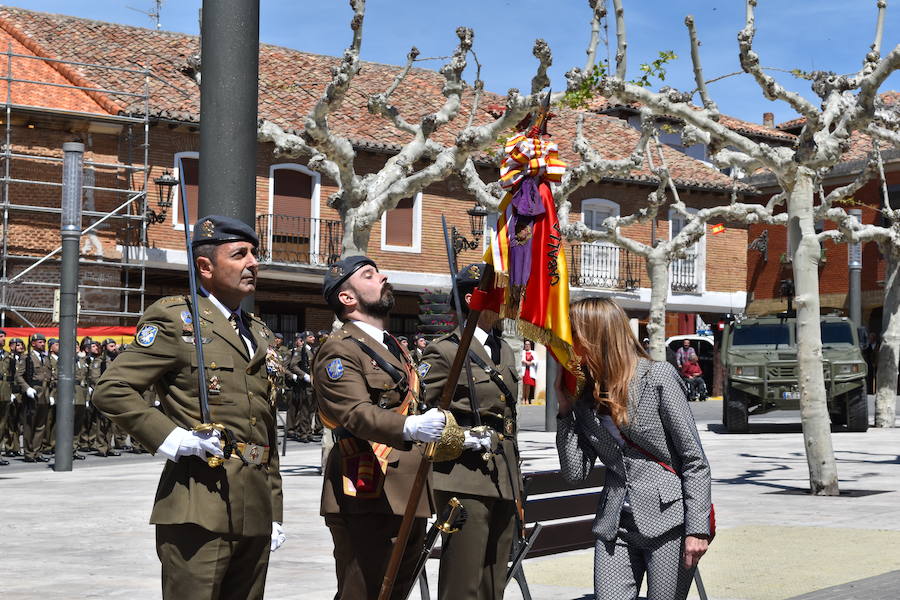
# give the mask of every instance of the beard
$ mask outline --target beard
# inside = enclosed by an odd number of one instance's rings
[[[382,289],[379,299],[374,302],[369,302],[359,298],[359,306],[363,313],[376,317],[383,318],[388,316],[394,305],[393,287],[390,283],[386,283]]]

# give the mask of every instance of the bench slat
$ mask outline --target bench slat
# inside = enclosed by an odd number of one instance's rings
[[[590,548],[594,547],[596,538],[591,531],[592,519],[583,520],[554,524],[544,524],[540,534],[526,557],[531,558]]]
[[[559,519],[584,516],[588,515],[594,517],[602,491],[593,492],[573,495],[542,498],[527,501],[525,507],[525,519],[526,523],[540,522]]]
[[[579,482],[571,483],[565,480],[559,471],[549,471],[529,473],[524,476],[525,491],[526,495],[542,494],[596,487],[601,487],[605,480],[605,467],[596,466],[586,480]]]

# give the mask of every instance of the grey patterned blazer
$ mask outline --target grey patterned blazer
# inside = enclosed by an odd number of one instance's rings
[[[629,445],[619,446],[593,409],[592,390],[587,388],[570,415],[558,419],[557,445],[563,477],[571,481],[585,480],[598,458],[606,467],[606,478],[593,527],[595,536],[607,541],[615,539],[627,489],[637,531],[645,537],[657,537],[684,523],[685,535],[708,535],[711,498],[711,479],[709,466],[701,445],[682,379],[671,365],[665,362],[655,362],[641,358],[629,386],[628,424],[620,428],[623,434],[641,448],[673,467],[681,476],[674,474]]]

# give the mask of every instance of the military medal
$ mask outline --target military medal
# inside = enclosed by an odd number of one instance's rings
[[[208,384],[208,392],[212,395],[216,395],[221,393],[221,384],[218,375],[214,375],[209,377]]]

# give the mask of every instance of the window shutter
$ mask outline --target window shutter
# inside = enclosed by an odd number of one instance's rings
[[[413,228],[414,222],[414,198],[402,199],[393,210],[387,211],[385,218],[385,245],[405,247],[412,247],[414,236]]]
[[[180,177],[180,192],[187,199],[189,214],[186,220],[182,214],[182,223],[186,222],[190,225],[200,217],[198,213],[199,197],[199,158],[183,157],[179,159],[180,165],[179,171]],[[179,213],[181,206],[179,205]]]

